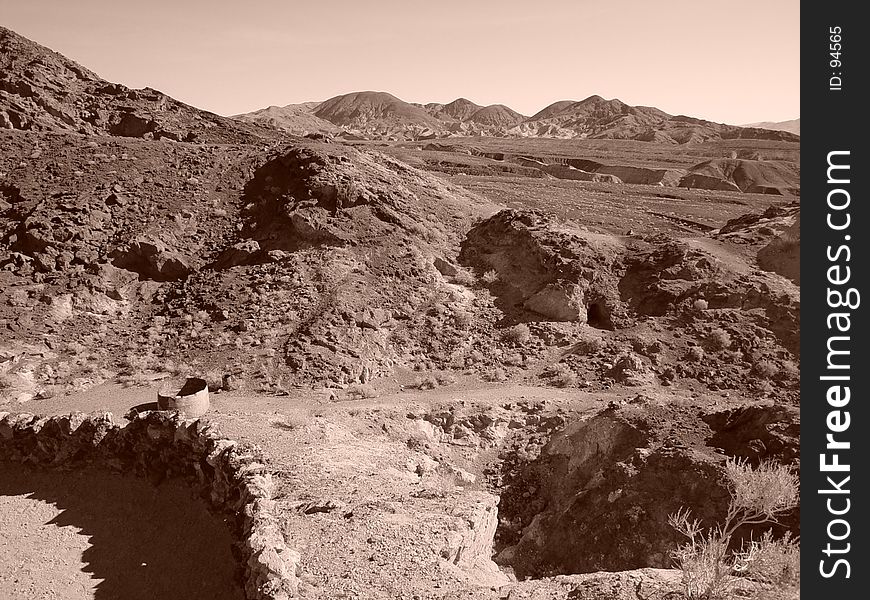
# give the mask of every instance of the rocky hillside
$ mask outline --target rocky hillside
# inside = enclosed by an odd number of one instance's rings
[[[0,26],[0,128],[31,131],[61,131],[85,134],[217,143],[245,143],[277,137],[272,129],[251,126],[192,107],[150,88],[136,90],[103,80],[97,75],[67,58]]]

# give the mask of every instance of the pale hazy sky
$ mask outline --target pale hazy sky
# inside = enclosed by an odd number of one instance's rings
[[[480,104],[503,103],[529,116],[557,99],[579,100],[593,94],[735,125],[762,120],[780,121],[799,117],[799,0],[732,0],[714,3],[701,0],[525,0],[247,0],[0,0],[0,23],[83,64],[106,79],[133,87],[149,86],[201,108],[228,115],[270,106],[322,99],[356,90],[388,91],[409,102],[447,102],[462,95]]]

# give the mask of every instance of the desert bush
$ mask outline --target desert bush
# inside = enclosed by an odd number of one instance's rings
[[[484,379],[491,382],[504,382],[507,378],[507,373],[503,368],[495,367],[490,369],[483,374]]]
[[[711,350],[718,351],[724,350],[730,347],[732,342],[730,334],[722,328],[716,328],[709,333],[706,340],[708,346]]]
[[[686,359],[692,362],[699,362],[704,359],[705,354],[703,349],[699,346],[690,346],[687,350],[686,355]]]
[[[782,513],[798,505],[799,499],[799,481],[792,469],[767,460],[754,468],[743,459],[728,459],[725,468],[731,498],[725,520],[717,526],[705,530],[697,519],[692,519],[690,510],[682,509],[669,516],[669,524],[689,540],[674,551],[673,556],[682,573],[684,592],[688,600],[714,600],[722,597],[733,582],[735,575],[750,572],[753,551],[758,552],[759,548],[767,552],[768,563],[783,562],[785,558],[778,559],[773,555],[792,551],[787,541],[776,549],[769,540],[764,548],[750,546],[748,550],[731,553],[728,549],[735,532],[740,526],[775,522]],[[769,533],[762,540],[771,538]]]
[[[376,398],[378,394],[375,388],[369,384],[361,384],[359,385],[354,385],[347,388],[346,393],[348,397],[358,399]]]
[[[427,375],[425,376],[419,376],[415,378],[411,386],[420,390],[431,390],[437,388],[439,384],[437,378],[431,375]]]
[[[0,377],[0,390],[8,389],[12,387],[13,383],[12,378],[5,374],[1,374]]]
[[[573,349],[574,353],[581,355],[586,355],[595,354],[601,351],[605,345],[603,339],[596,337],[586,337],[576,343]]]
[[[514,352],[507,355],[502,361],[503,364],[507,366],[521,366],[524,362],[524,358],[522,354]]]
[[[466,363],[470,365],[473,364],[477,364],[483,362],[485,358],[484,354],[479,350],[476,349],[471,351],[468,355]]]
[[[776,364],[771,361],[764,360],[755,363],[751,369],[751,375],[763,379],[772,379],[779,373],[779,369]]]
[[[476,279],[473,273],[465,269],[458,269],[456,274],[453,278],[454,282],[460,285],[467,287],[470,287],[476,284]]]
[[[145,386],[151,383],[151,379],[142,373],[134,373],[132,374],[122,375],[118,377],[118,381],[121,385],[124,388]]]
[[[456,378],[450,373],[446,372],[436,373],[435,377],[438,384],[442,386],[450,385],[456,382]]]
[[[708,309],[709,303],[704,299],[696,299],[693,304],[693,308],[699,311],[703,311]]]
[[[495,283],[499,280],[499,275],[497,271],[493,269],[494,270],[489,270],[484,273],[481,278],[484,283],[488,285],[491,285]]]
[[[790,361],[784,361],[776,374],[777,378],[787,381],[800,381],[800,368],[794,363]]]
[[[706,341],[709,348],[714,351],[719,351],[724,350],[730,347],[732,342],[730,335],[728,332],[720,328],[716,328],[707,336]]]
[[[508,328],[501,331],[500,336],[501,341],[507,343],[515,345],[521,345],[525,344],[529,341],[531,334],[528,326],[522,323]]]
[[[781,539],[774,539],[772,531],[768,530],[762,536],[760,540],[752,541],[741,557],[741,561],[745,566],[743,573],[746,577],[757,582],[787,589],[799,587],[800,577],[800,546],[798,540],[793,539],[789,531]]]
[[[224,387],[224,372],[216,369],[211,369],[200,376],[206,380],[208,388],[210,392],[216,392],[222,390]]]
[[[549,371],[555,385],[559,387],[573,387],[577,382],[577,375],[569,366],[563,363],[557,363],[550,368]]]
[[[465,329],[469,327],[473,320],[472,314],[464,310],[456,310],[453,315],[454,324],[457,328],[461,329]]]

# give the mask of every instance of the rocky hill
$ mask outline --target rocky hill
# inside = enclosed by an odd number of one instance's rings
[[[766,129],[778,131],[783,131],[795,134],[800,136],[800,118],[796,119],[777,122],[765,121],[744,125],[744,127]]]
[[[320,102],[309,102],[300,104],[292,104],[284,106],[272,106],[249,113],[234,116],[232,118],[280,130],[289,133],[297,135],[305,135],[313,133],[334,134],[341,132],[341,128],[312,114],[319,107]]]
[[[308,109],[311,114],[340,128],[345,135],[363,139],[419,140],[456,136],[483,135],[499,137],[561,138],[566,139],[625,139],[673,144],[694,143],[735,138],[748,139],[794,141],[800,138],[787,132],[758,128],[742,128],[681,116],[672,116],[656,108],[628,105],[616,99],[608,100],[595,95],[581,101],[557,101],[530,117],[526,117],[504,105],[498,104],[482,107],[462,97],[447,104],[410,104],[384,92],[357,92],[336,97]],[[236,117],[289,130],[278,117],[272,122],[262,117],[271,109],[264,109]],[[306,105],[292,105],[294,123],[300,119]],[[330,131],[329,126],[323,126],[320,131]]]
[[[317,117],[352,131],[377,136],[410,135],[428,135],[442,129],[443,124],[423,109],[403,101],[390,94],[383,92],[364,91],[334,97],[319,104],[313,113]]]
[[[457,121],[461,122],[468,121],[470,117],[483,108],[483,107],[464,98],[459,98],[445,105],[437,104],[432,104],[426,105],[427,110],[434,116],[440,120],[448,122],[453,121]]]
[[[8,29],[0,27],[0,128],[33,131],[62,131],[86,134],[221,143],[253,142],[258,139],[273,139],[277,137],[273,129],[257,127],[192,107],[150,88],[135,90],[119,84],[107,82],[92,72],[65,57],[23,37]]]

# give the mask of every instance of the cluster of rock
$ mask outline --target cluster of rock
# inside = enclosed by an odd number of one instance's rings
[[[533,211],[520,211],[508,209],[502,211],[471,229],[463,243],[460,262],[476,266],[483,271],[494,269],[509,290],[508,294],[515,297],[527,309],[553,321],[571,321],[587,323],[591,309],[594,317],[608,322],[619,301],[616,286],[617,259],[625,251],[616,239],[605,236],[562,229],[552,219]]]
[[[232,515],[233,532],[238,538],[236,550],[243,572],[245,593],[250,600],[285,600],[297,595],[300,555],[285,544],[273,497],[273,482],[261,450],[255,445],[240,443],[224,438],[214,426],[203,420],[183,420],[176,413],[147,412],[123,426],[114,423],[111,413],[88,415],[78,413],[64,416],[44,417],[23,413],[16,414],[0,413],[0,460],[21,463],[40,468],[63,469],[99,468],[127,473],[134,472],[156,481],[171,477],[180,477],[192,483],[215,510]]]

